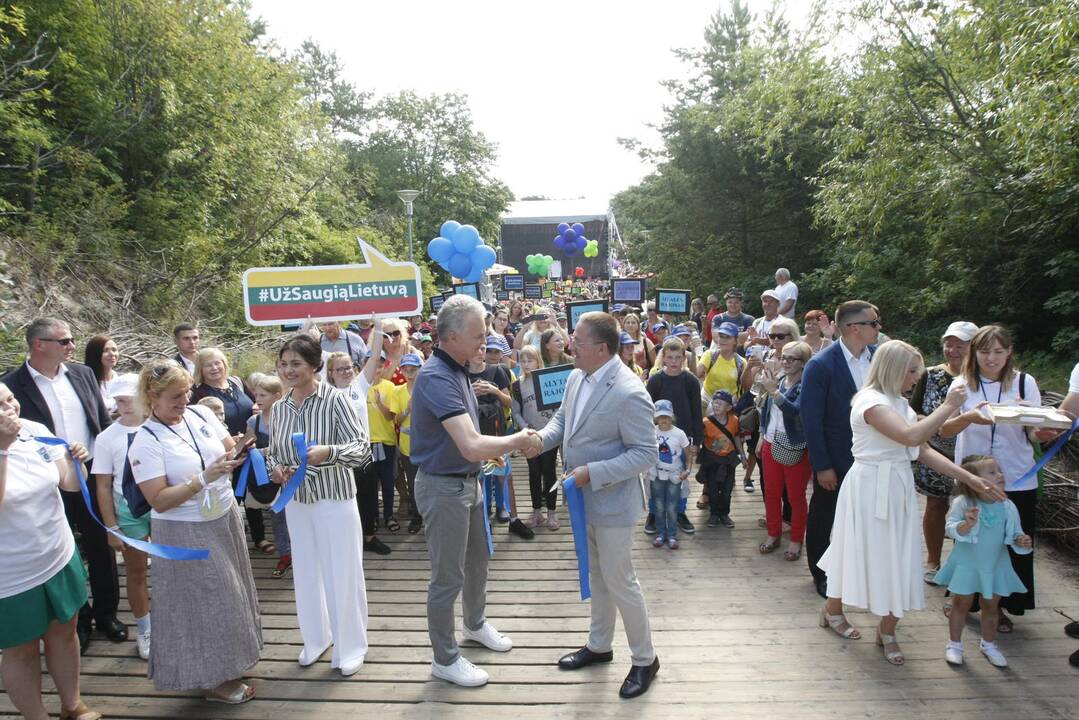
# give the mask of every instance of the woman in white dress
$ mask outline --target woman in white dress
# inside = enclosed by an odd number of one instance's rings
[[[927,443],[945,421],[967,398],[966,388],[953,385],[941,407],[919,422],[902,394],[911,390],[924,370],[920,353],[905,342],[893,340],[882,344],[874,354],[865,386],[853,399],[851,416],[854,462],[839,491],[830,547],[817,564],[827,573],[827,598],[819,623],[847,639],[859,639],[860,633],[847,622],[842,609],[843,603],[865,609],[882,618],[876,637],[889,664],[900,665],[905,661],[895,638],[895,627],[905,611],[924,608],[923,569],[919,514],[911,466],[913,460],[987,493],[990,485],[933,450]]]

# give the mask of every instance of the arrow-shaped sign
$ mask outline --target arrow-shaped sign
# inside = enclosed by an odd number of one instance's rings
[[[245,311],[248,322],[259,327],[308,320],[321,321],[344,320],[373,315],[397,317],[418,314],[422,312],[422,296],[419,267],[413,263],[391,261],[363,240],[357,240],[365,263],[333,266],[250,268],[243,275],[243,284]]]

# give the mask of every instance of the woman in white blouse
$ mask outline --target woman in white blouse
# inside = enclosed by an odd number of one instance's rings
[[[255,691],[239,679],[257,663],[263,643],[258,605],[240,511],[231,491],[230,473],[243,462],[228,453],[236,442],[205,406],[187,406],[192,377],[170,360],[144,368],[139,378],[138,397],[151,414],[131,445],[128,456],[134,478],[151,508],[151,535],[156,543],[209,550],[207,560],[155,560],[153,564],[154,630],[148,673],[158,690],[202,690],[207,700],[236,704],[252,699]]]

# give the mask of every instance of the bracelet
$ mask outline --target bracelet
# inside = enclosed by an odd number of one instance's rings
[[[0,457],[5,457],[10,455],[10,451],[7,449],[0,449]]]
[[[112,525],[108,526],[108,530],[119,531],[120,529],[118,525],[117,525]]]

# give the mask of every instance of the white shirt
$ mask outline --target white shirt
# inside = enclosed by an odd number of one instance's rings
[[[871,361],[871,356],[868,348],[864,348],[860,356],[856,358],[850,351],[843,340],[840,338],[840,345],[855,384],[856,390],[860,390],[864,387],[868,374]]]
[[[112,475],[112,481],[114,508],[118,507],[119,499],[123,497],[122,480],[129,444],[129,437],[137,434],[141,424],[133,427],[126,426],[119,422],[115,422],[97,436],[96,443],[97,451],[93,459],[90,472],[94,475]]]
[[[213,417],[211,409],[202,406],[188,406],[180,423],[168,427],[152,418],[143,425],[155,435],[143,431],[138,433],[128,453],[135,482],[140,483],[164,476],[169,486],[180,485],[203,470],[203,464],[208,466],[225,452],[222,440],[230,436],[227,429]],[[151,519],[157,519],[200,522],[214,520],[228,512],[234,503],[230,476],[226,475],[208,484],[207,488],[182,504],[163,513],[152,510]],[[215,516],[204,517],[201,508],[207,501],[206,493],[211,493],[210,503],[216,500]]]
[[[1068,392],[1079,394],[1079,363],[1076,363],[1071,373],[1069,381],[1069,388]]]
[[[187,372],[193,376],[195,369],[195,362],[189,359],[181,353],[178,356],[182,365]]]
[[[43,424],[20,419],[22,429],[9,449],[5,493],[0,508],[0,546],[3,550],[3,560],[0,564],[0,598],[11,597],[42,584],[60,571],[71,559],[75,550],[74,538],[66,520],[59,490],[59,472],[55,461],[63,457],[63,447],[43,445],[33,440],[32,436],[53,436]]]
[[[340,388],[341,392],[345,393],[360,419],[362,426],[367,433],[369,438],[370,432],[368,409],[368,398],[371,385],[361,370],[351,385],[345,388]]]
[[[92,456],[94,451],[93,443],[85,411],[73,386],[67,376],[68,372],[66,365],[61,363],[58,373],[52,378],[43,375],[27,362],[26,366],[45,400],[51,415],[56,436],[65,440],[70,444],[77,442],[82,443]]]
[[[681,483],[680,473],[688,468],[688,459],[684,454],[686,448],[691,444],[684,431],[674,425],[670,430],[661,430],[656,426],[656,440],[659,451],[658,459],[652,475],[653,479],[677,483]]]
[[[776,317],[770,320],[763,316],[754,320],[752,325],[758,332],[759,336],[767,335],[774,320],[779,318],[779,314]]]
[[[782,315],[791,319],[795,318],[798,293],[797,285],[793,282],[788,280],[787,282],[777,286],[774,290],[780,297],[780,309],[789,300],[795,300],[788,312],[781,312]]]
[[[609,361],[590,375],[584,375],[578,388],[571,431],[575,430],[577,425],[582,419],[583,410],[595,389],[606,377],[609,372],[621,365],[621,358],[615,354]]]

